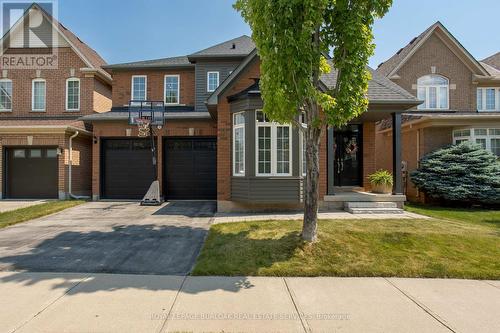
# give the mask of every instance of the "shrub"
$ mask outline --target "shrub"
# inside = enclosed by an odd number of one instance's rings
[[[495,155],[485,150],[481,146],[465,142],[458,145],[448,146],[430,153],[421,159],[419,168],[410,174],[411,179],[418,189],[432,198],[446,200],[452,203],[487,204],[500,204],[500,163]]]
[[[393,184],[393,176],[389,171],[385,170],[379,170],[374,173],[368,176],[370,182],[374,185],[385,185],[392,186]]]

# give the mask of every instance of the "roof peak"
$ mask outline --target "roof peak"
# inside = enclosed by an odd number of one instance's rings
[[[250,53],[255,47],[255,45],[251,37],[245,34],[238,37],[218,43],[209,47],[188,55],[189,58],[210,57],[244,57]]]

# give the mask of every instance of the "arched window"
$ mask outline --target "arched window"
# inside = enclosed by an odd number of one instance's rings
[[[449,109],[449,80],[443,76],[435,75],[427,75],[418,79],[417,84],[418,95],[418,99],[422,100],[425,102],[417,107],[423,110],[427,109],[430,110]]]

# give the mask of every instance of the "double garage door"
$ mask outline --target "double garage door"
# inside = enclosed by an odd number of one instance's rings
[[[58,156],[56,147],[33,147],[14,147],[6,149],[4,155],[5,166],[4,169],[4,188],[6,198],[19,199],[58,198]]]
[[[163,170],[158,170],[163,173],[163,192],[166,200],[187,200],[216,199],[216,138],[165,138],[163,144]],[[111,199],[142,199],[154,179],[154,170],[152,164],[151,146],[149,139],[107,139],[102,142],[101,187],[102,198]]]

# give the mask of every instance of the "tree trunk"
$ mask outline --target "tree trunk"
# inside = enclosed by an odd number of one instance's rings
[[[305,131],[306,144],[306,173],[304,201],[304,215],[302,235],[303,240],[310,242],[317,242],[317,226],[319,203],[319,174],[320,170],[319,161],[319,149],[321,134],[321,123],[319,106],[315,99],[311,99],[307,102],[305,115],[307,127]],[[312,37],[312,47],[320,56],[320,48],[319,27],[317,27]],[[312,71],[312,82],[313,86],[319,89],[319,67]]]
[[[317,241],[317,224],[319,204],[319,177],[320,167],[319,162],[320,158],[319,154],[319,150],[321,134],[321,128],[312,125],[313,123],[310,119],[318,118],[313,115],[319,115],[319,109],[317,104],[313,103],[306,114],[307,120],[308,126],[305,131],[306,159],[306,174],[304,200],[304,215],[302,237],[305,241],[312,242]]]

